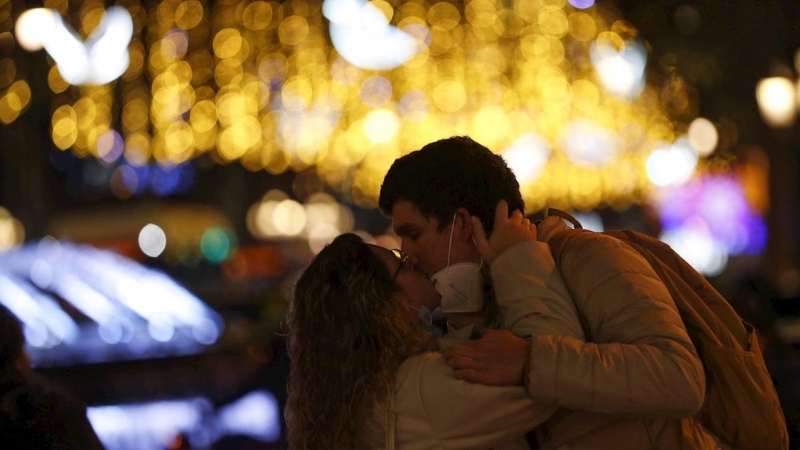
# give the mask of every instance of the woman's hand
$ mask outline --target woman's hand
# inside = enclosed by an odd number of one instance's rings
[[[504,200],[500,200],[496,206],[493,231],[491,237],[487,239],[484,229],[479,219],[475,216],[471,216],[473,227],[473,235],[476,246],[482,258],[491,265],[497,257],[510,247],[522,242],[537,240],[537,231],[536,226],[523,216],[522,211],[516,210],[508,217],[508,203]]]

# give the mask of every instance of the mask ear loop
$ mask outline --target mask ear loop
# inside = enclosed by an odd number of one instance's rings
[[[457,211],[454,215],[453,221],[451,225],[451,230],[449,240],[448,251],[447,268],[449,274],[450,260],[453,234],[454,232],[455,221],[457,216]],[[483,265],[483,259],[481,258],[479,266],[477,271],[480,271]],[[477,246],[474,236],[474,234],[471,234],[471,238],[476,246]]]
[[[454,214],[453,221],[452,221],[448,247],[447,270],[449,274],[450,263],[450,259],[452,246],[452,238],[453,238],[455,222],[457,217],[457,210]],[[479,273],[483,265],[483,259],[481,258],[479,266],[475,273]],[[474,286],[470,284],[470,296],[474,298]],[[470,234],[474,244],[477,245],[475,241],[474,235]],[[446,285],[443,289],[442,296],[445,294],[447,287]]]
[[[454,231],[455,221],[457,216],[457,212],[456,212],[452,221],[448,247],[447,265],[446,270],[449,275],[450,261],[452,245],[452,240]],[[442,296],[444,296],[447,288],[446,284],[443,288]]]
[[[449,239],[447,265],[449,271],[451,252],[452,244],[452,240],[454,232],[455,221],[457,216],[457,211],[454,215],[453,221],[451,225],[451,229]]]
[[[480,271],[483,265],[484,261],[482,257],[481,257],[479,266],[477,270],[478,271]],[[474,233],[472,233],[471,236],[471,238],[477,249],[477,243],[475,240]]]

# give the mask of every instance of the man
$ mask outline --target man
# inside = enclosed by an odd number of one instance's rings
[[[450,272],[464,273],[464,264],[481,267],[481,251],[487,248],[482,224],[490,235],[495,211],[500,200],[505,200],[512,215],[525,210],[516,179],[501,157],[467,137],[454,137],[437,141],[398,159],[387,172],[378,201],[382,212],[392,218],[392,225],[418,270],[433,278],[443,295],[442,308],[453,329],[486,326],[514,330],[522,322],[532,345],[523,348],[511,332],[489,330],[481,340],[449,348],[444,354],[461,379],[496,384],[525,383],[530,395],[543,403],[555,403],[563,407],[536,432],[541,449],[578,448],[607,449],[680,448],[683,433],[691,433],[703,448],[719,448],[712,437],[691,422],[674,419],[692,416],[700,409],[704,396],[704,371],[669,293],[640,256],[624,253],[601,238],[584,257],[578,270],[586,271],[586,282],[597,283],[604,295],[594,306],[604,321],[603,328],[593,330],[593,334],[614,335],[614,344],[585,343],[573,301],[562,291],[538,302],[498,305],[487,287],[482,310],[474,307],[482,303],[473,299],[477,283],[467,276],[451,277]],[[562,224],[553,216],[539,228],[539,241],[546,241],[549,233]],[[486,371],[484,366],[493,364],[509,370]],[[457,300],[466,298],[468,307],[462,308]],[[451,289],[460,282],[462,289]]]
[[[25,340],[21,325],[9,310],[0,304],[0,445],[3,449],[64,449],[87,450],[102,449],[103,447],[87,418],[85,406],[70,396],[48,386],[34,376],[30,371],[30,361],[24,347]]]

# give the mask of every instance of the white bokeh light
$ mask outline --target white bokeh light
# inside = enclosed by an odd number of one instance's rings
[[[158,226],[154,224],[148,224],[140,231],[138,240],[140,248],[145,255],[152,257],[157,257],[165,250],[167,241],[165,232]]]
[[[572,122],[567,126],[562,135],[562,147],[566,155],[573,163],[586,167],[600,167],[616,158],[618,153],[614,134],[609,130],[592,121],[585,119],[579,119]]]
[[[540,175],[542,170],[546,164],[550,155],[550,149],[546,141],[538,135],[531,133],[527,133],[518,138],[506,149],[500,154],[504,159],[521,184],[534,181]]]
[[[400,120],[394,112],[387,109],[381,108],[372,111],[365,116],[363,124],[365,133],[370,140],[375,143],[384,143],[392,141],[397,135],[400,128]]]
[[[760,112],[765,121],[771,126],[780,127],[784,127],[792,125],[795,121],[796,115],[796,97],[795,88],[791,80],[781,77],[774,77],[765,79],[759,81],[756,88],[756,96]]]
[[[50,32],[56,24],[56,11],[44,8],[35,8],[23,12],[19,17],[15,25],[15,33],[17,41],[22,48],[29,51],[37,51],[42,49],[48,32]]]
[[[21,46],[27,50],[34,51],[44,48],[56,63],[59,73],[65,81],[73,85],[90,84],[99,85],[109,83],[123,74],[129,65],[128,47],[133,33],[133,20],[125,7],[113,6],[106,10],[99,24],[84,42],[78,34],[66,24],[58,12],[50,9],[37,8],[24,12],[18,19],[15,28],[16,34]]]
[[[611,93],[618,96],[629,97],[637,95],[644,86],[644,70],[647,58],[645,49],[640,44],[630,41],[625,42],[625,47],[619,51],[609,42],[597,40],[590,47],[591,60],[604,87]]]
[[[646,164],[646,168],[647,174],[652,183],[660,187],[664,187],[672,185],[679,185],[684,183],[691,179],[696,167],[698,159],[697,153],[689,144],[687,138],[680,138],[671,146],[662,147],[654,151],[648,158]]]
[[[360,68],[376,70],[386,70],[394,68],[408,61],[418,50],[417,38],[389,24],[385,15],[378,7],[364,0],[324,0],[322,8],[323,15],[330,21],[329,26],[331,41],[341,56],[350,63]]]
[[[688,139],[693,148],[702,156],[706,156],[712,153],[716,147],[718,142],[718,133],[716,128],[713,123],[706,119],[702,118],[696,118],[690,125],[688,131]]]
[[[724,246],[714,240],[706,224],[700,219],[689,219],[682,227],[664,232],[659,239],[667,244],[697,271],[706,276],[716,276],[724,270],[728,261],[728,253]]]
[[[281,233],[288,236],[295,236],[300,234],[305,228],[307,221],[306,209],[299,203],[293,200],[288,199],[282,201],[274,207],[272,220],[275,228]]]

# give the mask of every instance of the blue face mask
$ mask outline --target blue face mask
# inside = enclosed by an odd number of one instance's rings
[[[445,334],[446,321],[443,313],[439,307],[435,308],[434,311],[429,310],[426,306],[423,305],[417,310],[419,319],[429,330],[434,337],[440,338]]]

